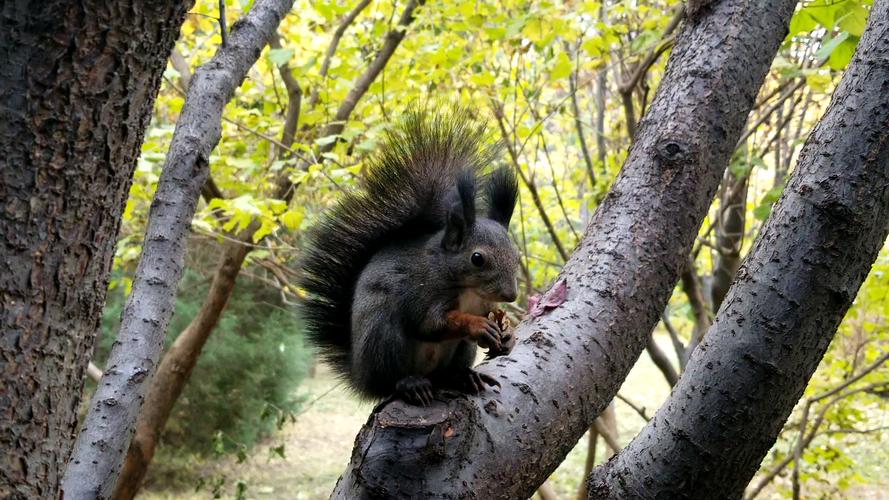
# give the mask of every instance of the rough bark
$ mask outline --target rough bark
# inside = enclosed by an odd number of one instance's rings
[[[627,160],[612,189],[595,214],[580,245],[561,273],[568,285],[568,300],[543,316],[525,321],[515,329],[521,340],[511,354],[478,367],[500,381],[503,388],[473,396],[443,398],[428,409],[393,402],[379,406],[358,435],[350,464],[333,493],[334,498],[392,497],[527,498],[558,465],[612,398],[639,356],[672,291],[758,91],[787,28],[795,4],[793,0],[759,1],[755,10],[744,0],[721,0],[685,27],[677,40],[660,87],[646,118],[642,120]]]
[[[0,498],[57,498],[61,472],[72,447],[83,380],[101,315],[121,217],[139,150],[169,52],[192,1],[46,1],[38,2],[4,2],[0,8],[0,334],[0,450]]]
[[[224,245],[221,259],[207,295],[197,315],[180,335],[162,359],[146,400],[145,409],[139,417],[134,438],[130,444],[118,484],[113,497],[117,500],[134,498],[153,458],[158,441],[175,403],[188,381],[202,349],[217,324],[234,289],[236,279],[248,254],[254,248],[250,244],[259,225],[252,225],[237,240]],[[357,104],[383,69],[405,35],[405,28],[413,21],[415,10],[420,3],[415,0],[407,4],[396,28],[389,32],[379,52],[363,74],[356,80],[355,85],[337,111],[337,120],[318,132],[318,137],[339,133]],[[289,202],[293,195],[295,187],[284,174],[276,182],[275,197]],[[294,127],[284,131],[283,145],[292,144]],[[300,94],[291,90],[288,83],[288,93],[292,99]],[[350,23],[356,18],[350,13],[345,19]],[[300,106],[298,101],[292,101],[288,107]],[[349,26],[345,22],[339,26]]]
[[[592,473],[590,490],[595,498],[738,498],[758,467],[805,388],[887,236],[889,215],[889,0],[877,0],[856,53],[825,114],[805,144],[792,179],[741,268],[710,331],[693,356],[681,380],[655,417],[617,458]]]
[[[221,118],[224,107],[257,59],[266,43],[292,5],[292,0],[258,0],[249,13],[233,25],[227,44],[220,48],[211,60],[195,72],[182,113],[178,121],[156,193],[150,209],[142,256],[133,281],[133,287],[122,314],[120,331],[109,358],[104,375],[94,396],[68,466],[63,484],[66,498],[106,498],[111,495],[132,436],[136,421],[163,347],[166,328],[173,312],[177,285],[183,268],[187,237],[201,191],[208,174],[208,158],[221,137]]]

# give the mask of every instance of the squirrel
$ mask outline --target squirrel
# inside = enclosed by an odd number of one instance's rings
[[[478,346],[489,349],[488,357],[507,354],[516,340],[488,315],[498,302],[513,302],[517,296],[518,251],[507,232],[518,194],[518,186],[514,173],[505,166],[486,174],[487,167],[496,160],[498,145],[487,145],[485,128],[465,108],[447,112],[413,108],[406,112],[398,127],[388,131],[379,153],[368,163],[362,189],[346,194],[311,230],[302,260],[299,286],[306,292],[300,305],[308,339],[319,348],[320,354],[361,397],[379,400],[392,396],[414,405],[430,405],[436,388],[451,389],[474,394],[500,384],[492,377],[472,370]],[[476,200],[479,185],[484,189],[485,215],[477,215]]]

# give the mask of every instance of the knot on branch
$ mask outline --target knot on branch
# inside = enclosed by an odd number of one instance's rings
[[[688,161],[690,157],[690,147],[686,143],[670,139],[661,139],[656,146],[656,155],[661,161],[669,165],[674,165],[680,163],[684,163]]]
[[[467,452],[477,445],[480,408],[469,399],[462,395],[451,398],[451,391],[444,391],[438,396],[447,396],[445,402],[438,399],[429,407],[413,406],[400,401],[394,401],[377,408],[371,418],[372,425],[360,432],[353,455],[363,457],[357,464],[353,456],[353,464],[344,476],[349,484],[347,498],[360,498],[369,492],[389,498],[429,498],[444,490],[453,472],[450,467],[462,467]]]

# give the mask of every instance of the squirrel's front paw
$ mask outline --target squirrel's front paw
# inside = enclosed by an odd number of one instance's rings
[[[428,406],[432,404],[434,398],[433,393],[433,386],[428,378],[417,376],[409,376],[399,380],[396,384],[395,395],[399,398],[410,404],[417,406]]]
[[[511,323],[506,314],[502,309],[498,309],[488,314],[488,319],[495,322],[497,325],[499,334],[498,338],[500,343],[499,347],[495,345],[489,345],[479,342],[480,346],[488,349],[485,359],[492,359],[496,357],[506,355],[510,353],[516,343],[516,337],[512,328]]]
[[[488,360],[509,354],[512,350],[516,343],[516,337],[511,329],[510,330],[501,332],[500,337],[500,347],[496,348],[492,346],[488,348],[485,359]]]
[[[481,347],[501,350],[501,331],[496,321],[481,316],[474,320],[470,331],[470,335]]]

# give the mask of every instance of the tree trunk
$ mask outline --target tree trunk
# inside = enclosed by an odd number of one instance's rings
[[[192,1],[45,1],[37,2],[4,2],[0,12],[0,251],[0,318],[2,373],[0,397],[0,497],[57,498],[62,468],[71,450],[84,375],[99,324],[121,218],[140,147],[169,53]]]
[[[473,396],[459,396],[423,409],[395,401],[378,407],[358,436],[350,464],[333,492],[333,498],[428,497],[527,498],[554,470],[612,398],[643,349],[673,289],[759,89],[787,29],[795,0],[767,0],[752,8],[743,0],[720,0],[687,24],[678,39],[656,98],[640,126],[621,174],[593,217],[578,248],[561,273],[568,287],[567,301],[540,317],[526,320],[515,329],[521,341],[510,355],[479,366],[480,370],[500,380],[502,389]]]
[[[887,236],[889,215],[889,33],[889,0],[877,0],[857,51],[826,112],[805,145],[790,182],[736,278],[713,325],[671,395],[640,435],[614,460],[595,471],[591,477],[591,498],[738,498],[771,446],[804,390]]]

